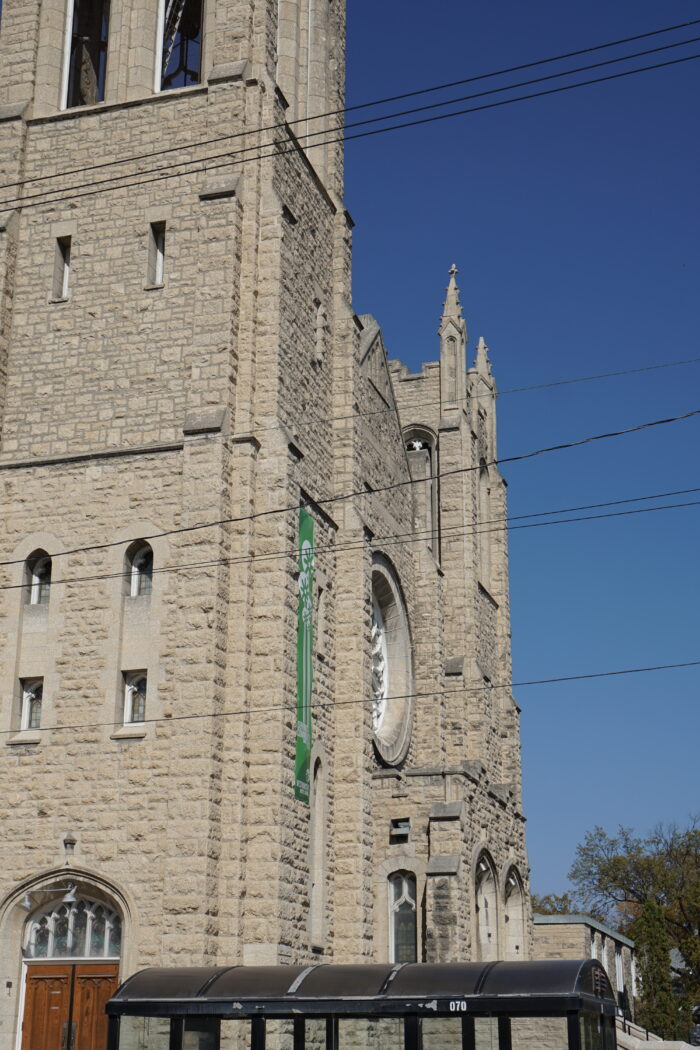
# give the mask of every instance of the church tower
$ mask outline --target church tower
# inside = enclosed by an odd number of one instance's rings
[[[388,359],[377,322],[353,314],[350,292],[351,220],[344,208],[341,120],[344,92],[344,3],[338,0],[4,0],[0,30],[0,496],[4,526],[0,556],[0,794],[5,812],[0,857],[0,1044],[19,1050],[53,1050],[75,1023],[77,1048],[101,1044],[104,1002],[118,982],[143,966],[399,961],[526,953],[526,863],[520,806],[517,710],[504,684],[510,680],[505,533],[480,528],[505,513],[504,486],[495,466],[495,388],[485,346],[465,372],[466,333],[453,266],[440,329],[440,358],[416,377]]]
[[[529,953],[527,867],[524,838],[519,747],[519,710],[512,695],[505,484],[496,464],[496,389],[486,344],[480,337],[472,367],[466,367],[467,333],[457,283],[457,267],[452,267],[438,331],[440,356],[415,375],[398,361],[389,362],[414,486],[419,622],[432,625],[420,669],[432,672],[417,680],[418,714],[411,763],[394,789],[396,810],[403,810],[412,827],[427,827],[427,836],[408,840],[389,864],[422,873],[416,880],[416,894],[424,899],[425,956],[439,962],[454,959],[526,959]],[[436,606],[442,611],[435,629],[430,616]]]

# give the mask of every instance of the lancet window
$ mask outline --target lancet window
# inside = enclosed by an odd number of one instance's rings
[[[52,561],[49,555],[44,551],[35,551],[26,561],[26,599],[30,605],[43,605],[48,604],[50,596]]]
[[[438,471],[436,441],[432,432],[425,427],[413,426],[404,431],[405,446],[412,477],[415,482],[416,506],[416,528],[418,535],[426,541],[427,545],[437,557],[439,553]]]
[[[129,597],[140,597],[152,594],[153,558],[153,550],[146,541],[139,541],[131,545],[127,552],[125,577],[127,582],[126,590]]]
[[[524,895],[520,878],[513,868],[508,874],[505,885],[504,913],[506,942],[505,947],[505,958],[513,960],[526,958],[524,902]]]
[[[124,724],[141,723],[145,721],[146,713],[147,679],[146,671],[136,671],[124,674],[124,707],[123,718]]]
[[[389,875],[390,941],[390,961],[396,963],[409,963],[417,961],[417,922],[416,881],[414,873],[400,871]]]
[[[495,873],[491,863],[484,853],[477,864],[476,879],[476,911],[479,958],[483,961],[490,961],[499,958],[498,931],[498,910]]]
[[[22,689],[21,704],[21,716],[20,727],[22,731],[40,729],[43,696],[43,678],[23,680],[21,684]]]
[[[491,501],[491,485],[489,471],[486,461],[482,457],[479,467],[479,495],[478,506],[479,520],[477,524],[478,547],[480,558],[480,570],[481,580],[488,590],[491,586],[491,555],[492,535],[497,526],[493,520]]]

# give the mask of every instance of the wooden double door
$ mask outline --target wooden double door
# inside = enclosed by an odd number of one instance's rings
[[[83,962],[79,963],[33,963],[28,965],[21,1050],[105,1050],[107,1039],[107,1018],[103,1009],[118,985],[118,963]]]

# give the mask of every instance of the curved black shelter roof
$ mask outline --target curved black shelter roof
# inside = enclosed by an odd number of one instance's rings
[[[464,1001],[470,1013],[550,1015],[589,1008],[607,1014],[615,1013],[615,998],[604,968],[594,960],[550,961],[387,965],[240,966],[209,968],[144,969],[125,981],[106,1006],[109,1015],[131,1015],[288,1016],[301,1012],[307,1015],[343,1015],[424,1013],[427,1008],[436,1013],[449,1012],[455,1000]]]

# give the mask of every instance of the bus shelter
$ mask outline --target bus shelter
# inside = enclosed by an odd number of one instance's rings
[[[385,965],[240,966],[209,968],[146,969],[126,980],[106,1006],[109,1022],[108,1050],[615,1050],[615,998],[605,970],[596,960]]]

